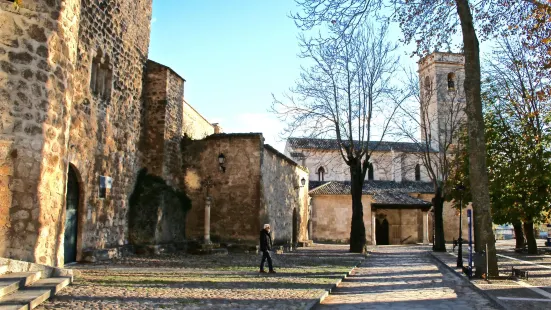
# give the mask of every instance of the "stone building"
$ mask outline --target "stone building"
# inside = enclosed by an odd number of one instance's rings
[[[261,134],[239,135],[220,135],[223,129],[217,124],[211,124],[184,100],[184,79],[168,67],[147,59],[153,0],[26,0],[17,8],[12,1],[0,0],[0,256],[56,266],[69,262],[117,256],[130,245],[152,245],[185,241],[186,224],[190,237],[198,236],[197,229],[204,219],[199,216],[204,205],[205,179],[210,176],[221,185],[212,187],[213,211],[212,233],[222,239],[253,241],[264,221],[273,222],[279,241],[306,238],[305,224],[292,224],[306,222],[307,190],[295,186],[297,178],[306,174],[305,170],[264,143]],[[223,151],[228,159],[226,173],[214,176],[209,159],[212,154],[216,173],[216,156]],[[184,136],[198,139],[209,136],[206,140],[186,144]],[[193,206],[188,217],[189,197]]]
[[[362,199],[367,240],[371,244],[391,244],[428,243],[433,237],[433,224],[430,210],[434,189],[420,156],[422,149],[418,143],[381,141],[383,142],[370,142],[369,149],[374,151],[370,160],[374,168],[366,176]],[[285,153],[297,162],[309,169],[311,205],[311,239],[317,241],[348,242],[350,235],[351,215],[350,176],[348,166],[342,161],[337,140],[327,139],[288,138]],[[464,76],[462,55],[449,53],[433,53],[419,63],[419,72],[422,96],[427,98],[429,114],[434,116],[435,123],[430,127],[432,152],[436,154],[439,150],[438,137],[447,131],[442,129],[453,89],[462,88]],[[458,215],[449,202],[444,205],[444,217],[445,237],[448,242],[458,237]],[[463,237],[468,236],[466,219],[463,223]],[[452,98],[464,103],[464,95],[460,90],[459,98]],[[429,90],[434,90],[434,96],[427,97]]]
[[[204,234],[204,215],[205,203],[210,200],[211,219],[210,232],[212,240],[218,242],[256,245],[259,233],[264,223],[271,223],[275,244],[288,244],[307,240],[308,204],[308,171],[264,142],[262,133],[239,133],[235,134],[215,134],[198,141],[189,141],[185,148],[184,154],[188,159],[184,165],[186,170],[185,177],[187,192],[194,203],[193,208],[189,211],[186,228],[186,238],[202,240]],[[222,170],[218,158],[222,153],[225,159]],[[301,184],[302,179],[305,184]]]

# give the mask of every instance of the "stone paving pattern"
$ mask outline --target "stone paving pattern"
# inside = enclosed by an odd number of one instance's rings
[[[540,266],[533,265],[525,262],[503,257],[498,257],[498,264],[501,277],[506,277],[511,275],[511,267],[522,270],[529,270],[529,279],[523,282],[551,293],[551,255],[540,254],[536,255],[531,255],[524,253],[516,253],[514,250],[515,244],[515,240],[497,240],[496,245],[497,253],[506,256],[531,262],[540,265]],[[489,281],[473,279],[472,282],[487,293],[495,298],[500,297],[515,298],[548,299],[548,298],[528,288],[521,286],[516,279],[503,279],[493,279]],[[551,309],[551,299],[548,301],[527,301],[501,300],[500,305],[507,309],[524,309],[528,310],[537,309]],[[437,256],[449,266],[456,269],[456,250],[453,256],[447,253],[438,253]],[[538,239],[538,246],[542,253],[544,253],[544,240]],[[464,264],[467,265],[468,253],[468,248],[464,247]],[[541,266],[548,266],[547,268]]]
[[[493,304],[470,285],[433,259],[428,252],[431,247],[423,246],[412,246],[406,247],[392,246],[374,248],[372,253],[351,276],[344,280],[338,288],[319,305],[317,309],[451,309],[496,309]]]
[[[304,309],[362,260],[363,256],[347,253],[348,245],[317,245],[309,248],[301,248],[294,252],[273,256],[277,274],[258,275],[258,267],[261,256],[248,254],[231,254],[227,256],[196,256],[181,254],[165,254],[154,257],[133,256],[108,264],[78,265],[72,267],[82,272],[73,284],[62,291],[54,298],[36,309],[207,309]]]

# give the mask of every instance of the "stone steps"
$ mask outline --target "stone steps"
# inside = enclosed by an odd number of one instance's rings
[[[41,279],[41,271],[34,272],[17,272],[0,275],[0,310],[12,310],[33,309],[71,283],[72,281],[71,277],[56,277]]]

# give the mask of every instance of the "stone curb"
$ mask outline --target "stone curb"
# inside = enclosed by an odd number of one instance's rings
[[[340,279],[335,283],[328,289],[313,301],[308,304],[308,305],[303,309],[308,310],[312,309],[323,302],[324,299],[336,288],[340,285],[343,280],[350,276],[353,270],[355,269],[365,261],[365,257],[364,259],[362,259],[353,267]]]
[[[429,252],[432,258],[452,272],[466,283],[468,283],[474,290],[482,295],[488,299],[489,299],[492,304],[499,309],[509,309],[504,303],[492,295],[486,292],[486,291],[469,280],[468,277],[461,272],[452,267],[451,267],[437,256],[431,252]],[[453,256],[449,253],[447,251],[446,254]]]

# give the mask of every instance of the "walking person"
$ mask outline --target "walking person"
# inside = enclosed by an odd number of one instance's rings
[[[270,252],[272,249],[272,239],[270,231],[270,224],[264,224],[264,228],[260,232],[260,249],[262,252],[262,258],[260,266],[260,273],[267,273],[264,269],[264,264],[267,259],[269,269],[269,273],[275,273],[273,268],[272,261],[269,250]]]

